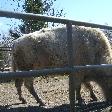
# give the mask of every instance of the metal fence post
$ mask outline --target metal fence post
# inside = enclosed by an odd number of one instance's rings
[[[68,22],[67,25],[67,40],[68,54],[69,68],[70,66],[72,70],[73,64],[73,51],[72,38],[72,23]],[[75,91],[74,82],[75,84],[74,79],[74,75],[72,71],[69,75],[69,93],[70,107],[70,112],[76,112],[75,103],[75,98],[76,100],[75,96],[76,98],[75,94]]]

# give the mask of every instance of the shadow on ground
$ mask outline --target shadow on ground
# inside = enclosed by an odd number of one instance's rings
[[[54,108],[50,108],[35,106],[30,106],[24,107],[20,106],[17,102],[17,104],[8,105],[2,106],[0,106],[0,112],[70,112],[70,106],[69,104],[65,104],[58,106],[52,107]],[[76,105],[77,111],[78,112],[90,112],[88,111],[95,112],[93,111],[101,112],[101,110],[105,110],[106,108],[106,111],[104,112],[112,112],[112,110],[111,110],[112,108],[108,108],[110,106],[112,106],[112,101],[104,101],[102,102],[92,102],[88,104],[84,104],[79,106],[80,105]],[[109,111],[110,109],[111,111]],[[16,107],[17,106],[19,107]]]
[[[48,108],[36,106],[20,107],[14,108],[15,107],[10,107],[11,105],[4,106],[0,106],[0,112],[69,112],[70,111],[69,104],[65,104],[51,108]]]

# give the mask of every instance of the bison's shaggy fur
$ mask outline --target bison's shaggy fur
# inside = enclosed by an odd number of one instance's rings
[[[13,47],[13,66],[14,70],[28,70],[41,68],[48,67],[61,67],[66,66],[68,65],[67,46],[67,34],[66,27],[60,27],[62,28],[47,29],[43,29],[39,31],[37,31],[33,33],[27,34],[15,40]],[[73,61],[74,65],[83,65],[104,64],[111,64],[112,62],[112,54],[110,45],[108,40],[106,36],[100,30],[91,28],[81,27],[77,26],[73,26],[73,32],[72,30],[73,40]],[[104,92],[105,97],[107,100],[110,96],[109,92],[105,89],[107,89],[107,81],[102,77],[99,75],[102,74],[106,75],[110,74],[110,70],[104,71],[106,70],[95,70],[89,71],[81,71],[76,73],[77,81],[77,91],[80,92],[80,86],[82,82],[90,89],[91,93],[91,98],[96,99],[95,95],[93,94],[92,89],[90,85],[87,81],[89,80],[93,80],[97,82],[102,88]],[[33,78],[29,78],[27,79],[17,79],[15,82],[19,96],[19,99],[25,102],[25,101],[21,95],[21,86],[23,82],[30,92],[40,104],[40,105],[44,105],[43,104],[41,100],[35,92],[33,86]],[[78,97],[80,100],[80,95]]]

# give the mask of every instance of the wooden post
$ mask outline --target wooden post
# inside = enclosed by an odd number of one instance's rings
[[[72,71],[69,75],[69,93],[70,107],[70,112],[76,112],[75,103],[76,98],[75,91],[75,86],[74,88],[75,84],[74,85],[75,81],[74,83],[74,77],[75,77],[73,72]],[[69,22],[67,25],[67,40],[68,52],[68,56],[69,66],[72,70],[73,64],[73,52],[72,37],[72,24]]]

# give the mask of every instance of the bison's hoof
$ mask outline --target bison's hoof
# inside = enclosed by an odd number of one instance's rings
[[[85,102],[84,99],[80,98],[81,99],[78,99],[77,103],[78,101],[78,105],[82,105],[86,103]]]
[[[45,105],[42,101],[40,104],[39,102],[39,107],[41,107],[45,106]]]

